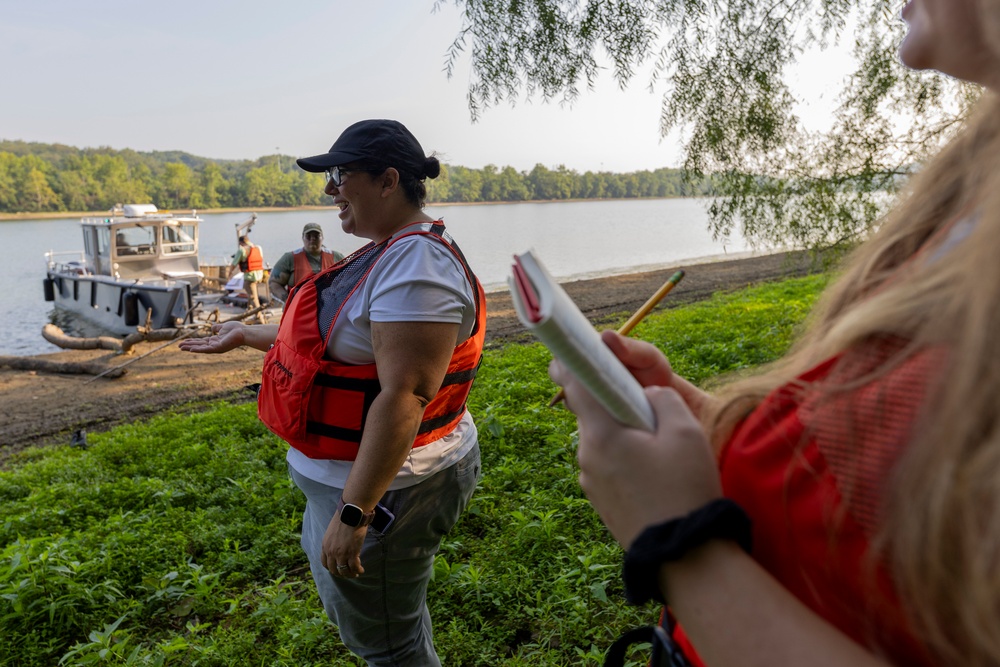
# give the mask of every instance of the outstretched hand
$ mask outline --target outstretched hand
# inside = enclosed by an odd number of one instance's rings
[[[180,350],[197,353],[224,353],[241,346],[245,344],[244,323],[231,321],[212,325],[213,336],[201,338],[188,338],[179,343]]]

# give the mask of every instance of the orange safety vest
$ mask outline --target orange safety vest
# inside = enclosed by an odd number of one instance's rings
[[[293,273],[295,284],[296,284],[315,274],[304,247],[293,251]],[[333,266],[336,262],[334,255],[330,251],[321,250],[321,272]]]
[[[738,502],[753,520],[753,558],[806,606],[860,645],[879,649],[893,664],[919,666],[936,664],[910,623],[893,583],[889,564],[870,562],[871,537],[875,533],[886,481],[910,443],[928,394],[947,358],[943,348],[925,348],[903,359],[890,370],[860,384],[856,378],[865,377],[908,344],[905,339],[887,338],[872,340],[820,364],[769,395],[739,426],[720,454],[720,471],[724,495]],[[673,635],[694,666],[703,665],[680,626]],[[851,390],[822,390],[827,383],[833,388],[851,386]]]
[[[455,348],[441,387],[426,408],[413,447],[426,445],[452,432],[465,413],[467,399],[480,363],[485,340],[486,302],[482,287],[459,249],[441,223],[413,223],[401,233],[379,244],[369,243],[334,266],[299,283],[290,296],[283,313],[276,341],[265,356],[258,402],[258,416],[270,430],[312,459],[356,460],[369,409],[381,389],[376,364],[352,365],[329,360],[325,356],[334,323],[348,299],[362,284],[387,248],[402,238],[416,234],[423,234],[440,242],[458,258],[472,287],[476,305],[476,320],[471,336]]]
[[[256,271],[261,270],[264,268],[262,252],[259,246],[251,245],[244,260],[238,263],[241,271]]]

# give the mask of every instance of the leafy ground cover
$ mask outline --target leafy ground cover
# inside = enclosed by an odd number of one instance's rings
[[[0,476],[0,665],[356,665],[323,613],[297,540],[302,498],[287,477],[283,445],[258,422],[252,405],[218,404],[165,414],[90,437],[90,448],[48,448],[27,453],[13,469]],[[430,595],[436,644],[446,666],[600,665],[605,648],[626,628],[656,621],[657,609],[625,605],[620,580],[621,552],[599,521],[575,481],[575,422],[568,411],[545,407],[554,390],[546,372],[549,356],[541,345],[511,345],[488,352],[469,405],[480,428],[484,476],[471,505],[437,557]],[[652,315],[632,334],[657,343],[669,355],[676,371],[703,385],[722,374],[749,369],[782,354],[827,278],[812,276],[716,296],[708,301]],[[646,664],[637,653],[633,665]]]

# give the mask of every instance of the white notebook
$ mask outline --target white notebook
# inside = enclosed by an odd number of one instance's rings
[[[604,343],[597,332],[565,291],[551,276],[531,250],[515,256],[509,283],[511,296],[516,313],[524,326],[546,345],[563,366],[573,372],[610,414],[623,424],[651,432],[655,430],[655,416],[640,384]]]

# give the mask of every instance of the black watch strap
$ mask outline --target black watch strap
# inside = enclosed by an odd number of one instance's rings
[[[730,499],[719,498],[685,516],[646,528],[634,541],[625,555],[623,573],[626,596],[629,603],[636,605],[642,604],[651,599],[665,603],[664,597],[660,590],[658,576],[661,563],[680,560],[690,551],[710,541],[718,539],[736,541],[748,554],[752,546],[752,527],[750,519],[739,505]]]
[[[359,506],[345,502],[341,496],[337,510],[340,516],[340,521],[346,525],[354,528],[365,527],[371,524],[375,516],[375,511],[366,512]]]

